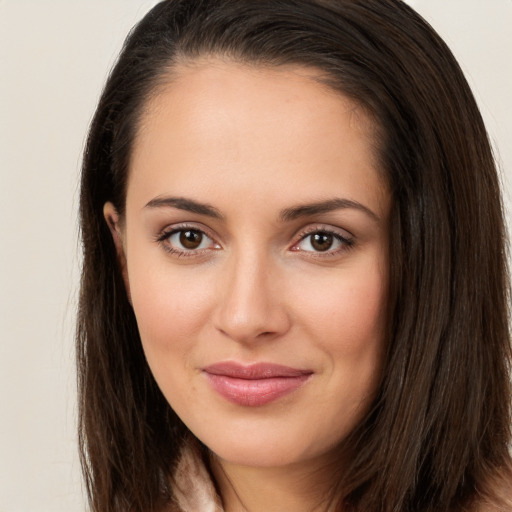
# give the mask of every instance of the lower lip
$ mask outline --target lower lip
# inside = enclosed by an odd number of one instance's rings
[[[298,389],[310,376],[310,374],[288,377],[276,377],[257,379],[244,379],[206,373],[208,379],[210,384],[216,392],[229,401],[238,405],[255,407],[264,405],[274,401]]]

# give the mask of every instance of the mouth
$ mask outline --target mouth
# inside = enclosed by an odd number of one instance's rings
[[[314,371],[298,369],[286,366],[269,363],[259,363],[247,366],[232,362],[222,362],[203,368],[203,371],[214,391],[227,400],[238,405],[253,407],[265,405],[293,392],[303,385],[312,375]]]

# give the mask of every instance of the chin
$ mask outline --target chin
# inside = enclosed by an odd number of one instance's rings
[[[217,435],[212,431],[207,432],[205,436],[197,436],[202,443],[206,445],[211,452],[221,460],[233,465],[249,467],[272,468],[283,467],[323,458],[336,446],[337,442],[325,442],[320,445],[316,442],[310,442],[305,436],[281,433],[270,428],[265,432],[260,429],[253,433],[226,429],[222,435]]]

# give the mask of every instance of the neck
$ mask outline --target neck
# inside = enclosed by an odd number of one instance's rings
[[[334,465],[329,464],[329,467],[314,460],[309,464],[296,464],[278,468],[270,467],[255,467],[235,465],[212,455],[211,460],[211,469],[221,495],[225,512],[280,512],[284,510],[292,510],[296,512],[327,512],[333,510],[332,485],[333,481]]]

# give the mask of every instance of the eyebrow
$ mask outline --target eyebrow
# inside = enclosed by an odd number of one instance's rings
[[[377,223],[380,219],[371,209],[356,201],[343,198],[335,198],[329,200],[304,204],[284,209],[279,213],[279,219],[283,222],[288,222],[303,217],[321,214],[341,209],[355,209],[364,213]],[[145,208],[155,208],[170,207],[218,219],[223,219],[224,217],[218,209],[206,203],[201,203],[187,198],[166,196],[154,198],[145,205]]]
[[[205,203],[197,202],[193,200],[181,197],[157,197],[148,202],[145,206],[145,208],[153,208],[170,207],[194,213],[211,217],[217,219],[222,219],[223,215],[214,207]]]
[[[364,205],[356,201],[343,198],[335,198],[329,200],[318,202],[300,205],[282,210],[279,218],[284,222],[298,219],[302,217],[321,214],[341,209],[355,209],[364,213],[374,221],[379,222],[379,217],[374,212]]]

